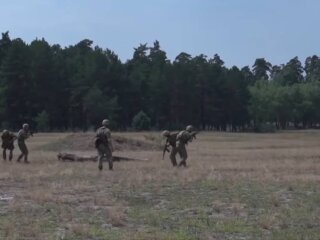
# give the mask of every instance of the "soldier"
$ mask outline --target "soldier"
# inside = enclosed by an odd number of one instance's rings
[[[187,153],[185,145],[192,141],[195,136],[195,134],[192,134],[194,129],[192,125],[188,125],[186,128],[186,130],[184,130],[178,133],[177,138],[177,151],[179,154],[181,158],[181,163],[180,161],[179,166],[183,166],[186,167],[186,161],[188,156]]]
[[[177,149],[176,144],[178,132],[172,133],[171,133],[167,130],[166,130],[162,132],[162,136],[167,139],[166,140],[166,141],[163,152],[163,158],[166,151],[169,151],[170,153],[170,159],[173,166],[177,166],[177,164],[176,157],[175,157],[177,153]],[[168,149],[171,145],[171,151]]]
[[[113,147],[112,142],[110,129],[108,128],[109,124],[109,120],[105,118],[102,122],[102,127],[100,127],[97,131],[96,135],[95,146],[98,152],[98,166],[99,170],[103,170],[103,158],[107,158],[109,165],[109,170],[113,170],[113,161],[112,157]]]
[[[14,142],[14,141],[17,137],[11,132],[7,130],[3,130],[2,136],[1,137],[2,141],[3,155],[3,159],[6,160],[6,151],[8,148],[9,152],[9,160],[11,161],[13,156]]]
[[[24,157],[24,161],[25,163],[29,163],[28,158],[28,149],[25,143],[25,141],[31,134],[29,130],[29,125],[26,123],[25,122],[22,126],[22,129],[19,130],[17,138],[18,140],[18,145],[21,152],[20,156],[18,157],[17,161],[20,162],[21,158]]]

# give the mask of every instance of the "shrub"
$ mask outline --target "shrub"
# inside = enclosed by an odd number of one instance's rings
[[[151,121],[149,117],[142,111],[139,112],[139,113],[135,115],[132,121],[132,125],[133,129],[140,131],[143,130],[149,130],[150,128]]]
[[[38,130],[41,131],[47,131],[49,128],[49,117],[48,113],[44,110],[36,116],[34,120],[35,120],[37,127]]]

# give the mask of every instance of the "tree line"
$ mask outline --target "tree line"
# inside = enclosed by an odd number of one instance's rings
[[[11,39],[8,32],[4,32],[0,41],[0,115],[2,128],[17,129],[23,122],[27,122],[39,130],[86,130],[99,125],[102,119],[109,117],[114,129],[126,130],[133,127],[139,129],[177,129],[193,123],[198,129],[239,131],[251,129],[261,130],[265,125],[280,129],[290,127],[301,128],[316,127],[320,122],[320,58],[315,55],[307,58],[303,66],[297,57],[282,65],[273,65],[263,58],[257,58],[252,66],[227,68],[220,56],[216,54],[210,58],[202,54],[194,57],[185,52],[180,53],[173,61],[169,60],[157,40],[150,46],[142,44],[135,48],[132,58],[123,63],[112,50],[94,46],[91,40],[85,39],[74,45],[62,48],[59,44],[50,45],[45,39],[36,39],[29,44],[19,38]]]

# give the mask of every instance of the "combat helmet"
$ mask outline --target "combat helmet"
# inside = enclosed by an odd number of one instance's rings
[[[25,123],[22,125],[23,130],[24,129],[28,129],[29,128],[29,124]]]
[[[167,130],[165,130],[160,134],[164,137],[169,137],[170,136],[170,132]]]
[[[108,126],[110,122],[108,119],[104,119],[102,122],[103,127],[104,126]]]
[[[186,128],[186,131],[191,132],[195,129],[194,128],[192,125],[188,125]]]

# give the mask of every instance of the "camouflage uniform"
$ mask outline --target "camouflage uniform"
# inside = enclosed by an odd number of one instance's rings
[[[180,153],[179,154],[181,158],[181,163],[180,161],[179,166],[183,166],[186,167],[186,161],[188,157],[186,148],[186,144],[188,144],[188,142],[191,142],[193,138],[191,134],[191,132],[193,128],[190,124],[189,126],[187,126],[186,130],[184,130],[178,133],[177,138],[177,140],[176,145],[177,143],[176,153]]]
[[[17,161],[20,162],[21,158],[24,157],[24,161],[25,163],[29,163],[28,158],[28,149],[25,143],[25,140],[30,137],[29,126],[28,124],[23,124],[23,128],[19,130],[17,138],[18,140],[18,145],[21,152],[21,153],[18,158]]]
[[[98,153],[98,161],[99,165],[98,166],[101,171],[103,168],[103,158],[106,158],[109,164],[109,170],[113,170],[113,162],[112,155],[113,149],[111,135],[111,131],[106,127],[109,125],[109,121],[105,119],[102,123],[103,126],[98,129],[96,133],[96,136],[95,145],[97,149]]]
[[[170,156],[169,157],[173,166],[177,166],[176,156],[177,152],[178,152],[176,143],[177,139],[178,132],[172,133],[168,132],[170,131],[165,130],[162,134],[166,139],[165,147],[167,146],[171,146]]]
[[[9,154],[9,160],[11,161],[13,156],[14,142],[14,141],[17,137],[11,132],[7,131],[9,130],[4,130],[1,137],[2,141],[3,155],[3,159],[6,160],[6,150],[8,149],[10,151]]]

